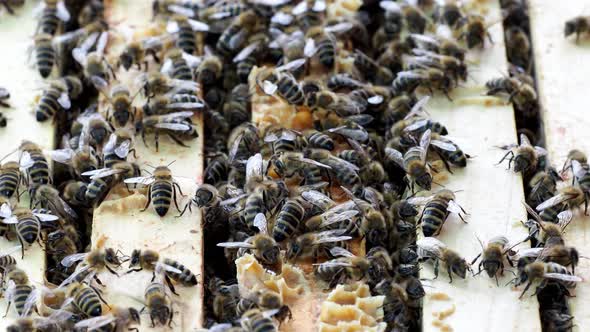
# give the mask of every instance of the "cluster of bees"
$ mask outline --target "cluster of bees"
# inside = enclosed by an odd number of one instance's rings
[[[10,327],[10,331],[92,329],[113,331],[139,324],[142,311],[147,308],[152,325],[172,325],[175,285],[196,286],[198,278],[182,264],[145,248],[128,255],[100,246],[85,253],[92,211],[115,185],[148,185],[148,203],[160,217],[168,214],[172,202],[181,215],[197,207],[204,212],[207,328],[217,331],[273,331],[292,314],[280,295],[269,289],[242,296],[235,281],[235,259],[249,252],[267,269],[278,271],[282,262],[313,266],[313,276],[329,287],[356,280],[365,280],[373,294],[386,296],[383,308],[388,329],[402,331],[419,329],[421,300],[425,293],[418,275],[419,262],[432,261],[437,276],[441,264],[450,278],[465,278],[479,258],[478,273],[485,271],[491,279],[503,273],[504,263],[517,261],[518,274],[512,283],[524,286],[523,295],[535,280],[543,280],[537,291],[555,283],[565,292],[580,279],[572,273],[578,259],[577,251],[563,243],[562,232],[572,219],[571,210],[585,203],[590,169],[583,154],[572,153],[562,175],[541,165],[546,152],[521,135],[521,145],[504,147],[509,166],[519,173],[537,170],[528,202],[540,211],[527,224],[540,247],[517,252],[505,237],[494,237],[482,246],[482,253],[470,262],[436,238],[451,213],[466,216],[451,190],[441,189],[428,196],[416,197],[415,192],[431,190],[438,173],[467,166],[469,155],[446,136],[449,130],[426,113],[429,95],[439,92],[452,101],[452,91],[469,77],[467,54],[470,48],[485,48],[490,42],[484,17],[458,2],[410,1],[383,1],[363,4],[354,16],[331,16],[325,1],[207,1],[199,4],[178,0],[153,0],[153,20],[163,26],[161,34],[129,41],[113,63],[105,54],[111,33],[104,17],[104,6],[101,0],[82,1],[73,17],[62,1],[44,0],[32,50],[37,69],[47,83],[34,109],[37,121],[56,121],[65,132],[59,150],[45,151],[36,144],[24,140],[16,150],[19,162],[5,162],[0,169],[0,213],[6,238],[19,241],[21,254],[37,241],[44,244],[50,267],[46,278],[57,288],[36,290],[9,251],[0,256],[0,271],[7,286],[4,293],[21,317]],[[206,164],[203,183],[183,209],[178,206],[179,187],[169,166],[157,166],[150,176],[142,176],[133,145],[136,136],[154,135],[157,152],[161,134],[183,147],[198,134],[191,120],[196,111],[205,114]],[[512,75],[487,82],[488,95],[504,94],[524,114],[538,108],[531,73],[530,41],[522,25],[525,8],[521,1],[504,1],[505,23],[514,21],[506,36]],[[154,276],[146,288],[144,309],[110,307],[104,311],[99,271],[114,273],[129,260],[129,272],[149,270]],[[274,125],[261,129],[251,121],[254,94],[266,96],[312,118],[298,130]],[[141,71],[132,87],[117,80],[116,68]],[[547,312],[556,328],[571,326],[571,318],[556,310]],[[65,166],[64,178],[54,182],[46,155]],[[15,206],[23,183],[32,199],[29,208]],[[570,170],[577,184],[557,190],[557,181]],[[99,93],[107,101],[105,109],[87,101]],[[60,299],[50,306],[38,300],[48,296]],[[139,93],[147,101],[138,108],[133,103]],[[424,236],[417,241],[417,228]]]

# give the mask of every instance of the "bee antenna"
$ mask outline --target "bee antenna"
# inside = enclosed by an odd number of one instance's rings
[[[3,157],[2,158],[1,160],[0,158],[0,162],[2,161],[9,156],[18,151],[18,148],[15,149],[7,154]]]
[[[443,188],[447,188],[445,186],[441,184],[434,181],[431,182]]]
[[[156,167],[148,163],[146,163],[146,166],[150,167],[155,169]]]
[[[175,160],[171,161],[168,165],[167,163],[167,167],[168,167],[175,163],[177,161]]]

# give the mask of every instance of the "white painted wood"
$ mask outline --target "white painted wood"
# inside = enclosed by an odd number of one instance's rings
[[[521,203],[524,199],[521,177],[501,166],[494,165],[502,158],[503,151],[493,147],[516,142],[516,131],[512,107],[495,98],[482,97],[485,93],[484,85],[487,80],[498,77],[508,70],[501,24],[495,24],[489,28],[494,44],[487,41],[483,50],[471,50],[467,58],[477,64],[470,66],[470,80],[451,94],[453,103],[441,94],[432,98],[427,108],[433,119],[446,125],[450,134],[465,152],[475,157],[469,160],[466,168],[454,171],[443,184],[449,189],[462,191],[457,193],[457,202],[470,214],[465,225],[455,214],[450,216],[438,238],[450,248],[461,254],[470,262],[482,251],[475,235],[486,241],[497,235],[505,235],[513,242],[526,238],[527,230],[519,223],[527,217]],[[466,281],[454,276],[452,285],[445,270],[441,269],[437,280],[430,283],[433,287],[426,287],[427,295],[424,300],[423,331],[435,331],[450,328],[454,331],[541,331],[536,297],[518,300],[519,292],[504,285],[513,277],[511,273],[505,272],[498,288],[494,279],[490,279],[485,272],[474,278],[468,275]],[[472,9],[480,9],[487,22],[492,22],[501,16],[498,1],[482,1]],[[421,278],[433,278],[432,264],[425,263],[421,272]],[[451,310],[454,306],[454,313],[441,320],[436,316],[442,311]],[[446,301],[435,300],[434,293],[445,293],[451,298]],[[477,272],[477,263],[472,267]]]
[[[4,11],[0,12],[0,39],[3,45],[0,54],[0,61],[2,68],[0,75],[0,86],[9,89],[11,96],[9,103],[11,108],[0,108],[1,112],[8,118],[8,126],[0,129],[0,157],[3,157],[14,150],[25,139],[32,141],[47,149],[53,149],[54,143],[55,129],[51,121],[40,123],[36,121],[34,114],[35,96],[41,94],[42,79],[37,70],[29,65],[26,58],[27,50],[32,41],[32,36],[36,27],[36,21],[31,13],[38,2],[28,1],[24,7],[16,10],[17,16],[11,16]],[[21,260],[20,250],[12,255],[18,260],[18,266],[27,273],[33,285],[38,286],[43,284],[46,261],[45,260],[45,252],[36,244],[26,250],[24,260]],[[12,306],[6,319],[0,319],[0,330],[4,330],[17,316],[16,310]],[[0,253],[17,245],[19,241],[9,241],[1,236],[0,241]],[[19,206],[28,207],[29,203],[28,194],[21,196]],[[6,298],[0,298],[0,315],[4,315],[6,308]],[[17,160],[19,154],[14,154],[4,160]]]
[[[552,165],[562,166],[569,150],[576,148],[590,154],[590,143],[588,131],[590,127],[590,119],[586,115],[590,85],[590,67],[587,62],[590,52],[590,42],[587,35],[581,35],[579,44],[575,44],[575,36],[564,38],[565,22],[579,15],[590,15],[587,1],[576,0],[565,3],[548,0],[530,0],[531,33],[534,47],[534,58],[537,77],[538,92],[542,109],[542,116],[546,138],[546,143]],[[584,331],[590,324],[590,285],[585,282],[579,284],[574,292],[576,296],[568,300],[575,324],[574,331]],[[565,235],[567,245],[575,246],[582,255],[588,256],[590,252],[590,218],[579,214],[569,226]],[[590,261],[582,258],[576,273],[586,280],[590,280]]]
[[[185,331],[194,330],[201,326],[203,317],[203,277],[201,212],[196,209],[180,218],[175,218],[179,214],[173,203],[165,218],[160,218],[151,206],[144,212],[138,211],[144,208],[146,200],[145,195],[139,194],[122,198],[113,193],[95,211],[93,223],[92,243],[95,247],[99,240],[105,238],[105,246],[121,250],[129,256],[134,249],[153,249],[159,251],[162,257],[172,258],[182,263],[194,273],[198,275],[199,286],[188,288],[178,285],[176,289],[180,296],[173,296],[174,317],[172,331]],[[182,207],[194,194],[197,183],[202,183],[203,161],[203,135],[202,116],[195,116],[192,121],[198,126],[199,137],[191,141],[185,142],[189,147],[181,147],[166,137],[160,137],[160,150],[156,153],[153,135],[147,135],[148,148],[144,145],[140,137],[136,137],[137,162],[145,169],[151,171],[150,166],[166,165],[174,161],[170,168],[179,181],[182,190],[186,197],[178,197],[178,204]],[[107,272],[103,273],[99,276],[107,286],[106,299],[119,306],[133,306],[139,309],[142,305],[144,291],[151,278],[151,273],[147,271],[117,277]],[[107,8],[107,14],[111,27],[120,33],[130,29],[135,33],[141,33],[151,25],[151,1],[116,1],[111,8]],[[135,69],[126,72],[122,67],[117,74],[118,80],[129,86],[133,94],[137,90],[132,84],[139,72]],[[171,330],[166,327],[151,328],[151,323],[148,315],[143,315],[140,331],[156,331]],[[125,39],[114,37],[114,43],[109,45],[109,56],[117,56]],[[146,101],[139,97],[133,102],[137,107]],[[125,188],[116,191],[126,196]],[[103,99],[100,107],[104,107]]]

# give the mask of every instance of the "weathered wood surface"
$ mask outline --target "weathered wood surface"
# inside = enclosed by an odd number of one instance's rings
[[[4,45],[0,57],[2,65],[2,71],[0,75],[0,86],[8,89],[11,95],[9,100],[10,108],[0,108],[1,112],[8,118],[8,126],[0,129],[0,159],[13,151],[23,139],[35,142],[45,149],[54,149],[55,128],[51,121],[40,123],[36,121],[34,113],[35,96],[41,94],[42,79],[38,72],[27,61],[27,49],[31,44],[37,21],[33,17],[33,8],[39,3],[32,1],[27,1],[25,7],[16,10],[17,16],[11,16],[4,11],[0,13],[0,39]],[[43,284],[46,261],[45,254],[40,245],[36,244],[26,250],[24,260],[21,260],[20,250],[12,255],[18,260],[18,266],[26,272],[34,285],[38,286]],[[17,316],[16,310],[12,306],[6,319],[0,319],[0,330],[4,330]],[[1,236],[0,241],[0,253],[5,251],[19,244],[17,240],[11,242]],[[28,195],[24,194],[20,199],[19,206],[28,207],[29,202]],[[0,298],[0,311],[3,316],[6,309],[6,298]],[[3,161],[18,159],[18,154],[14,153]]]
[[[174,315],[172,331],[191,331],[201,326],[203,317],[203,255],[201,213],[197,208],[177,219],[178,212],[173,203],[165,218],[160,218],[151,205],[145,212],[140,212],[146,202],[146,196],[141,194],[129,196],[123,188],[112,195],[95,210],[93,225],[92,242],[94,247],[101,239],[105,239],[105,247],[112,247],[130,255],[134,249],[153,249],[158,251],[162,257],[172,258],[182,263],[194,273],[198,275],[199,283],[196,287],[187,288],[179,285],[176,289],[180,296],[172,296]],[[194,116],[193,121],[198,127],[199,138],[186,142],[189,148],[181,147],[167,137],[160,137],[159,151],[156,153],[153,135],[147,135],[147,146],[137,137],[134,144],[138,157],[136,161],[142,168],[152,172],[151,166],[166,165],[174,161],[170,167],[186,197],[178,196],[178,203],[181,209],[194,194],[197,183],[202,182],[203,160],[203,135],[202,116]],[[130,31],[141,34],[151,26],[151,1],[115,1],[107,11],[107,16],[111,27],[115,32],[114,41],[107,50],[108,56],[117,55],[125,36]],[[141,309],[145,287],[149,284],[152,275],[148,270],[117,277],[107,272],[99,275],[107,285],[106,299],[118,306],[132,306]],[[122,67],[117,74],[118,81],[128,84],[133,94],[137,88],[133,83],[135,78],[140,72],[133,68],[127,73]],[[171,330],[166,327],[151,328],[150,316],[143,316],[140,331],[156,331]],[[139,96],[134,102],[134,106],[140,106],[146,101]],[[117,197],[118,192],[123,194],[124,198]]]
[[[495,24],[489,28],[494,44],[486,40],[485,48],[481,50],[473,49],[467,57],[477,63],[471,67],[469,80],[451,94],[452,102],[442,95],[434,95],[427,108],[433,119],[446,125],[450,134],[465,152],[475,157],[469,160],[466,169],[455,169],[443,183],[446,188],[461,191],[456,194],[458,203],[470,214],[467,218],[468,224],[464,224],[455,214],[450,214],[438,238],[450,248],[461,254],[470,262],[482,250],[476,235],[484,242],[498,235],[504,235],[512,242],[524,239],[528,231],[519,223],[527,217],[522,204],[524,199],[521,177],[506,169],[505,165],[495,166],[504,153],[494,146],[516,143],[516,131],[512,106],[499,99],[484,97],[485,91],[484,85],[487,80],[500,76],[502,71],[507,72],[507,64],[501,24]],[[500,286],[484,272],[475,278],[470,276],[463,280],[455,276],[451,285],[444,267],[440,269],[438,279],[430,283],[433,287],[425,287],[427,294],[424,300],[423,331],[445,331],[448,327],[455,331],[541,331],[536,297],[528,297],[519,301],[519,292],[505,285],[514,276],[506,271],[499,281]],[[480,9],[490,23],[501,16],[498,1],[479,1],[473,10]],[[424,264],[420,278],[433,278],[433,269],[431,264]],[[451,299],[446,301],[437,300],[438,293],[447,294]],[[439,319],[440,313],[449,310],[454,311],[447,318]],[[472,268],[477,272],[477,262]]]
[[[542,109],[542,116],[546,138],[546,145],[552,165],[561,167],[569,151],[575,148],[590,154],[590,141],[589,136],[590,120],[587,116],[588,94],[590,90],[590,67],[587,61],[590,55],[590,41],[587,34],[581,34],[579,43],[575,43],[575,36],[564,38],[565,22],[579,15],[588,15],[590,9],[585,1],[568,1],[567,3],[548,0],[529,0],[532,37],[539,98]],[[590,286],[587,282],[590,278],[590,261],[582,258],[575,272],[586,281],[578,285],[575,291],[576,296],[568,300],[576,326],[573,331],[584,331],[590,324]],[[588,256],[590,249],[590,218],[579,213],[568,227],[565,237],[567,245],[576,247],[582,255]]]

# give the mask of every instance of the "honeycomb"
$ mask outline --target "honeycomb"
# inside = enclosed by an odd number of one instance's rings
[[[346,331],[385,331],[386,323],[382,322],[383,314],[382,306],[384,301],[384,296],[371,296],[369,288],[366,284],[359,282],[349,285],[338,285],[328,296],[321,306],[320,315],[319,332]]]

